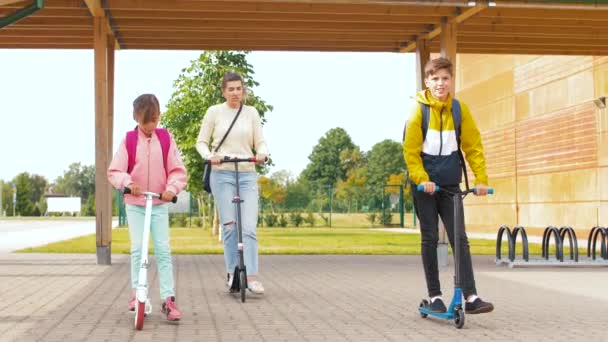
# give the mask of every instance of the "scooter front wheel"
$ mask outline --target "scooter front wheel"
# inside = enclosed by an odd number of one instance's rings
[[[465,314],[463,309],[461,308],[460,308],[455,311],[454,324],[456,328],[460,329],[464,326],[465,320]]]
[[[144,323],[145,311],[146,303],[144,302],[139,302],[138,300],[135,315],[134,324],[136,329],[138,330],[142,330],[143,328]]]
[[[241,301],[244,303],[246,299],[246,294],[247,282],[246,275],[244,271],[240,271],[239,274],[240,287]]]

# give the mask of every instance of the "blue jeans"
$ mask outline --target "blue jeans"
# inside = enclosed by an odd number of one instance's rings
[[[152,240],[157,263],[160,292],[161,299],[164,301],[167,297],[175,295],[172,263],[169,236],[169,224],[168,205],[166,204],[152,206],[152,211],[150,233]],[[141,206],[127,204],[126,209],[131,245],[131,275],[132,287],[134,290],[137,286],[140,265],[145,213],[145,207]]]
[[[233,273],[235,268],[238,264],[238,233],[236,229],[237,215],[236,204],[231,202],[236,193],[236,173],[232,171],[213,170],[210,176],[210,185],[218,209],[224,245],[224,252],[225,264],[227,273]],[[240,196],[243,201],[241,204],[241,212],[242,232],[244,247],[244,261],[248,275],[257,275],[258,271],[258,244],[256,234],[256,230],[258,210],[258,186],[257,182],[258,176],[256,172],[239,172]]]

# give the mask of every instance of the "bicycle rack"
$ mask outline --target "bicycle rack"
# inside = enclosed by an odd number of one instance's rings
[[[549,226],[544,229],[541,247],[541,258],[530,258],[529,254],[528,237],[524,226],[516,226],[512,231],[507,225],[502,225],[498,230],[496,245],[496,265],[506,264],[510,268],[517,267],[540,266],[577,266],[581,267],[598,266],[608,266],[608,228],[596,226],[591,229],[587,243],[587,258],[579,258],[577,235],[571,226],[563,226],[559,229],[554,226]],[[516,260],[516,248],[518,235],[520,235],[523,250],[522,259]],[[508,255],[507,259],[503,258],[501,250],[503,240],[505,235],[507,236],[508,248]],[[554,240],[555,250],[555,258],[551,258],[549,250],[552,236]],[[564,259],[564,245],[567,236],[569,251],[569,259]],[[597,244],[599,238],[600,240],[600,258],[597,258]]]

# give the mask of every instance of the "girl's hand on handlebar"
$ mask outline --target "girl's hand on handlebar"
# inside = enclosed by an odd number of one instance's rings
[[[488,194],[488,186],[483,184],[479,184],[475,186],[475,188],[476,190],[474,194],[477,196],[484,196]]]
[[[132,183],[127,186],[131,191],[131,195],[136,196],[141,196],[142,194],[142,193],[141,189],[139,185],[135,183]]]
[[[165,201],[166,202],[171,202],[176,195],[172,192],[170,191],[166,191],[161,194],[161,200]]]

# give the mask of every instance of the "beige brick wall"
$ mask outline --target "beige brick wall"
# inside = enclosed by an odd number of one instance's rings
[[[469,106],[483,135],[490,185],[496,189],[496,195],[486,198],[466,198],[466,211],[467,229],[474,231],[495,231],[502,224],[512,226],[520,223],[534,233],[549,225],[561,226],[568,225],[583,233],[595,225],[608,226],[608,121],[607,110],[600,110],[592,103],[595,98],[608,95],[608,57],[572,56],[538,56],[466,55],[458,55],[456,75],[457,97]]]

